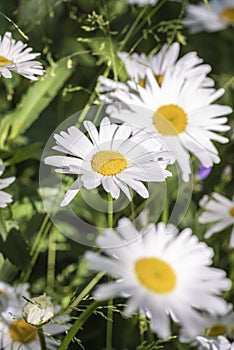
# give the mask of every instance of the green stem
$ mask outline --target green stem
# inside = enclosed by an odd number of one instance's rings
[[[68,308],[66,313],[70,314],[77,305],[85,298],[94,287],[104,275],[105,273],[103,272],[101,272],[97,274],[88,284],[76,298]]]
[[[162,223],[163,221],[166,225],[168,223],[169,213],[169,204],[168,195],[165,200],[165,202],[162,215]]]
[[[81,328],[88,318],[92,315],[93,311],[95,311],[100,304],[101,306],[101,302],[93,302],[93,303],[89,305],[86,309],[76,321],[70,329],[68,333],[66,335],[61,344],[58,348],[58,350],[64,350],[68,349],[68,347],[73,338],[75,337],[77,333]]]
[[[107,323],[106,342],[106,350],[112,350],[112,343],[113,323],[113,299],[110,299],[108,302],[107,315]],[[108,196],[108,227],[111,228],[113,227],[113,199],[111,195],[109,193]],[[113,279],[109,278],[109,282]]]
[[[45,343],[45,338],[44,334],[43,329],[44,328],[40,327],[38,329],[38,333],[41,349],[42,350],[47,350],[46,341]]]

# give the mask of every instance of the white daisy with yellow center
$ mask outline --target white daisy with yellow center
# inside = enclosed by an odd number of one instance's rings
[[[230,226],[232,227],[230,238],[230,247],[234,247],[234,196],[231,201],[230,199],[219,194],[214,192],[212,193],[210,199],[208,196],[204,196],[200,202],[200,206],[205,210],[198,219],[199,222],[205,224],[211,223],[212,225],[205,234],[205,238],[209,238],[214,234],[223,230]]]
[[[198,350],[234,350],[234,343],[231,344],[228,339],[223,336],[219,336],[215,339],[210,339],[205,337],[199,336],[197,336],[196,339],[200,345],[198,348]]]
[[[213,314],[218,313],[223,314],[227,312],[228,306],[224,300],[219,296],[222,292],[230,287],[230,281],[225,276],[224,271],[210,267],[212,262],[213,250],[204,243],[200,243],[195,235],[194,237],[190,229],[186,229],[179,233],[175,227],[159,223],[156,227],[152,224],[138,232],[129,219],[124,218],[119,221],[118,229],[108,229],[105,234],[97,239],[97,245],[104,250],[105,256],[101,256],[96,253],[90,251],[86,253],[86,257],[92,269],[96,271],[104,271],[110,275],[119,278],[115,281],[98,286],[94,294],[95,299],[103,300],[119,296],[129,297],[124,311],[127,316],[133,315],[140,307],[146,309],[150,316],[151,329],[163,338],[169,337],[171,333],[170,324],[170,318],[184,327],[190,336],[194,337],[199,334],[201,317],[198,310],[208,310]]]
[[[188,5],[186,9],[186,15],[184,21],[185,25],[189,28],[190,33],[192,34],[204,31],[209,32],[216,32],[225,29],[229,26],[234,26],[234,0],[210,0],[208,5],[203,2],[197,5]]]
[[[6,188],[10,185],[15,181],[15,177],[7,177],[9,178],[0,179],[0,208],[3,208],[7,206],[7,204],[12,202],[12,196],[9,194],[1,190]],[[4,165],[0,163],[0,176],[2,175],[5,169],[5,167]]]
[[[41,54],[37,53],[32,53],[32,48],[28,47],[23,42],[14,40],[10,32],[6,32],[2,38],[0,35],[0,77],[1,75],[5,78],[12,78],[11,72],[15,72],[31,80],[37,80],[36,74],[40,76],[44,74],[42,64],[38,61],[33,60]]]
[[[166,165],[175,161],[169,153],[154,136],[146,132],[140,131],[134,133],[131,127],[125,124],[119,126],[116,124],[111,124],[109,118],[105,117],[101,122],[99,132],[91,121],[85,121],[84,125],[89,135],[90,139],[77,128],[73,126],[68,129],[68,132],[62,132],[54,135],[57,145],[53,148],[61,152],[69,154],[69,156],[49,156],[44,159],[45,163],[57,167],[57,172],[79,175],[77,179],[67,192],[60,206],[67,206],[79,191],[82,186],[88,189],[93,189],[102,185],[105,191],[111,194],[112,198],[117,199],[122,190],[131,201],[131,194],[129,188],[131,188],[144,198],[148,198],[149,194],[147,189],[142,182],[163,182],[171,173],[165,169]]]
[[[181,67],[186,72],[185,79],[198,75],[203,77],[201,83],[203,87],[210,87],[214,85],[214,81],[206,75],[211,71],[211,66],[207,64],[200,64],[204,61],[197,56],[197,52],[190,52],[179,59],[180,45],[177,43],[173,43],[170,47],[163,45],[159,52],[152,57],[148,57],[143,53],[139,54],[135,53],[131,54],[124,52],[120,52],[118,55],[124,64],[128,78],[132,80],[137,84],[144,88],[146,84],[146,74],[147,68],[151,69],[156,80],[159,86],[163,85],[163,80],[167,70],[174,69],[177,67]],[[104,93],[119,89],[124,91],[128,90],[125,84],[111,80],[111,79],[101,76],[99,80],[101,84],[99,88],[99,92]],[[101,99],[108,102],[108,95],[101,95]]]
[[[0,304],[0,344],[2,350],[41,350],[40,340],[38,335],[39,329],[24,320],[22,314],[23,307],[27,304],[25,298],[30,299],[30,296],[27,290],[28,284],[19,285],[15,288],[3,282],[0,282],[0,290],[2,290],[2,294],[5,299],[6,303]],[[55,316],[52,322],[43,326],[43,329],[45,336],[46,345],[48,350],[57,350],[60,343],[53,338],[56,335],[64,332],[71,327],[68,323],[69,319],[61,316]],[[51,316],[51,308],[50,306],[48,321]],[[46,317],[44,309],[44,318]]]
[[[117,90],[109,94],[109,98],[113,101],[118,101],[122,103],[122,108],[111,105],[107,110],[111,117],[134,126],[143,128],[150,132],[154,132],[161,136],[163,141],[173,153],[181,169],[184,181],[188,181],[191,172],[190,163],[189,151],[197,157],[202,165],[206,167],[211,167],[214,163],[218,163],[220,159],[216,148],[211,141],[214,140],[223,143],[229,142],[227,138],[216,133],[217,131],[222,132],[230,129],[229,125],[223,125],[228,119],[223,116],[232,112],[231,107],[216,104],[212,105],[214,101],[223,95],[224,91],[223,89],[216,90],[212,88],[205,88],[201,86],[202,76],[197,76],[190,79],[186,79],[186,73],[183,68],[177,67],[177,69],[167,71],[164,77],[162,87],[159,86],[151,70],[147,70],[146,84],[144,88],[140,86],[136,87],[132,81],[128,81],[129,91]]]

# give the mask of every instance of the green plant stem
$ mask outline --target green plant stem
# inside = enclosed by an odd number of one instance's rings
[[[76,298],[68,308],[66,312],[66,314],[70,314],[77,305],[85,298],[94,287],[104,275],[105,273],[103,272],[101,272],[97,274],[88,284]]]
[[[112,350],[112,343],[113,323],[113,299],[110,299],[108,302],[107,315],[107,323],[106,342],[106,350]],[[111,228],[113,227],[113,200],[110,194],[108,194],[108,227]],[[109,283],[112,279],[113,278],[109,278]]]
[[[97,302],[95,301],[87,307],[85,311],[83,312],[70,329],[69,331],[64,338],[61,344],[58,348],[58,350],[64,350],[68,349],[68,347],[73,338],[75,337],[77,333],[86,321],[92,314],[97,308],[98,306],[102,304],[101,302]]]
[[[45,343],[45,338],[42,326],[38,328],[38,333],[41,349],[42,350],[47,350],[46,341]]]

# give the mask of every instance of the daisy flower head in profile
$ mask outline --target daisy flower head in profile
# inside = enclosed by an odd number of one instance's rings
[[[44,72],[42,65],[39,61],[33,60],[41,54],[37,53],[31,53],[32,49],[22,42],[16,40],[12,38],[12,34],[9,32],[5,32],[4,36],[0,36],[0,77],[1,75],[5,78],[12,78],[12,71],[27,78],[31,80],[37,80],[37,75],[42,76]]]
[[[209,32],[216,32],[225,29],[229,26],[234,26],[234,0],[210,0],[206,5],[204,1],[197,5],[188,5],[186,8],[186,15],[184,21],[185,26],[187,26],[191,34],[193,34],[204,31]]]
[[[197,336],[196,339],[199,343],[201,345],[197,348],[200,350],[234,350],[234,342],[232,345],[225,337],[221,336],[218,336],[217,339],[210,339],[205,337],[199,336]]]
[[[15,181],[15,177],[10,177],[6,178],[0,178],[0,208],[3,208],[7,206],[7,204],[11,203],[12,201],[12,196],[9,194],[1,190],[6,188]],[[0,164],[0,176],[2,175],[5,169],[5,167],[1,162]]]
[[[230,338],[228,339],[233,339],[234,337],[234,311],[231,309],[227,314],[223,315],[211,315],[208,313],[202,313],[202,319],[200,335],[201,334],[211,339],[215,339],[219,336],[224,336]],[[195,345],[194,342],[194,338],[190,338],[183,329],[182,329],[180,333],[180,337],[179,338],[181,342],[190,343]]]
[[[12,287],[5,284],[5,291],[8,291],[8,298],[11,302],[3,309],[0,308],[0,345],[2,350],[41,350],[41,347],[38,333],[41,330],[25,321],[22,314],[22,311],[27,302],[22,297],[29,299],[30,297],[27,291],[25,296],[25,285],[22,285],[19,289],[15,288],[10,292]],[[46,347],[49,350],[54,350],[58,349],[59,343],[53,337],[69,329],[68,320],[69,319],[62,316],[55,316],[52,322],[45,325],[43,327],[45,337]],[[20,288],[23,293],[19,299],[19,294],[16,295],[15,292],[20,293]],[[44,309],[44,318],[46,317]],[[40,309],[40,317],[42,312]],[[50,316],[52,312],[49,310]],[[36,318],[34,312],[34,320]]]
[[[212,142],[214,140],[223,143],[227,143],[229,139],[216,133],[229,130],[231,126],[225,125],[227,118],[223,116],[231,113],[232,109],[228,106],[216,104],[211,104],[224,94],[224,89],[205,88],[201,86],[202,76],[198,75],[194,76],[190,79],[186,79],[186,73],[180,66],[172,70],[167,70],[160,87],[152,71],[148,69],[146,73],[146,83],[144,88],[138,85],[137,88],[133,81],[127,81],[128,91],[118,90],[109,93],[109,99],[119,102],[117,109],[115,105],[110,105],[107,110],[111,118],[124,122],[137,127],[143,128],[160,136],[167,147],[174,154],[182,173],[183,180],[188,182],[191,172],[189,151],[195,155],[203,166],[210,167],[215,163],[219,163],[220,159],[216,148]]]
[[[156,54],[151,57],[147,57],[144,53],[139,54],[137,53],[130,54],[126,52],[120,52],[118,55],[124,64],[128,78],[132,80],[137,84],[144,88],[146,83],[146,74],[147,68],[151,69],[156,80],[159,86],[161,86],[163,81],[164,76],[167,70],[171,69],[175,69],[175,67],[181,67],[186,72],[185,79],[198,75],[205,77],[201,82],[202,86],[214,86],[214,81],[206,75],[211,71],[211,66],[207,64],[200,64],[204,61],[197,56],[197,52],[189,52],[179,59],[180,46],[178,43],[174,43],[169,47],[165,44]],[[120,82],[116,82],[100,75],[99,80],[101,84],[99,88],[99,93],[104,93],[118,89],[126,90],[126,85]],[[108,103],[108,95],[102,95],[99,97]]]
[[[187,228],[180,232],[172,225],[166,226],[163,222],[157,225],[151,224],[140,231],[136,230],[130,220],[124,218],[119,221],[117,230],[110,229],[106,230],[105,234],[97,238],[97,244],[104,250],[105,256],[89,251],[85,255],[92,269],[96,271],[104,271],[110,275],[115,276],[118,280],[104,284],[99,285],[94,293],[94,297],[99,300],[104,300],[120,296],[128,299],[124,312],[128,317],[142,307],[150,316],[150,323],[152,331],[156,332],[159,337],[166,338],[171,335],[170,319],[184,327],[190,336],[194,337],[200,334],[200,327],[201,317],[199,311],[209,309],[212,314],[221,313],[226,313],[229,306],[220,296],[223,291],[230,288],[230,280],[226,279],[225,271],[211,267],[213,252],[205,243],[199,242],[196,236],[192,235],[191,229]]]
[[[232,227],[230,239],[230,247],[234,247],[234,196],[231,201],[231,199],[224,197],[224,196],[214,192],[212,193],[210,199],[207,195],[203,197],[200,202],[200,206],[205,210],[198,219],[199,222],[205,224],[211,223],[212,225],[205,234],[205,238],[209,238],[214,234],[221,231],[230,226]]]
[[[110,119],[106,117],[101,121],[99,131],[91,121],[84,121],[84,126],[88,133],[89,138],[77,128],[73,126],[69,128],[67,132],[62,131],[60,134],[55,134],[56,146],[52,149],[68,154],[62,156],[58,155],[46,157],[43,161],[47,164],[57,167],[56,171],[61,173],[74,174],[78,177],[67,192],[63,200],[60,205],[64,206],[68,205],[79,191],[81,187],[88,189],[93,189],[102,185],[105,191],[115,199],[119,198],[121,190],[131,200],[130,188],[137,192],[142,198],[148,198],[149,194],[148,190],[142,182],[161,182],[165,181],[166,177],[172,175],[165,167],[174,161],[173,157],[170,154],[154,136],[143,131],[139,130],[134,133],[131,127],[126,124],[119,125],[110,123]]]

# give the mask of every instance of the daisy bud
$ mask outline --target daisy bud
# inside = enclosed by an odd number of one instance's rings
[[[45,295],[41,295],[43,296],[36,297],[29,300],[24,307],[22,313],[24,320],[28,323],[34,326],[40,326],[50,321],[54,316],[54,307],[50,300],[50,298]]]

